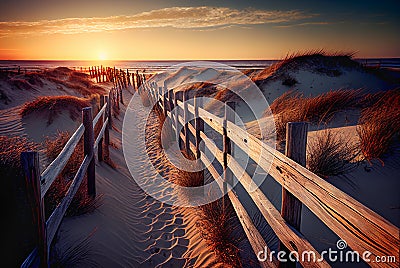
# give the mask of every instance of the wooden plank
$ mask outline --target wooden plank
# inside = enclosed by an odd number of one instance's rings
[[[95,127],[99,120],[103,115],[107,108],[107,105],[103,105],[100,107],[102,107],[101,109],[93,120],[93,128]],[[105,96],[100,96],[103,97]]]
[[[308,242],[304,236],[297,231],[286,221],[282,217],[280,213],[264,194],[259,187],[255,185],[252,179],[234,158],[229,155],[228,158],[229,167],[233,173],[243,186],[254,202],[272,229],[279,239],[290,251],[297,252],[301,256],[303,252],[307,252],[311,251],[315,254],[315,258],[317,261],[321,257],[318,251],[314,249],[312,245]],[[303,267],[331,267],[325,260],[321,262],[312,261],[315,259],[300,259],[299,260]]]
[[[242,149],[279,183],[301,201],[305,205],[333,231],[341,238],[346,240],[347,244],[354,250],[360,252],[369,251],[372,253],[371,258],[378,256],[398,256],[400,243],[398,228],[382,217],[313,173],[269,146],[253,136],[247,133],[239,127],[228,122],[228,135],[234,143]],[[369,263],[374,266],[380,267],[383,263]],[[394,267],[398,266],[399,262],[398,259],[396,263],[388,264]]]
[[[100,135],[98,137],[96,140],[100,138],[100,140],[95,144],[99,144],[101,145],[96,147],[98,148],[95,148],[95,151],[97,151],[98,159],[99,162],[103,161],[103,145],[102,147],[103,142],[103,138],[104,130],[103,130],[104,126],[106,127],[108,126],[104,125],[104,121],[105,115],[104,117],[104,112],[106,109],[107,108],[105,102],[105,96],[101,95],[100,98],[100,107],[104,107],[102,109],[102,114],[100,122],[100,125],[103,131],[103,132],[98,134]],[[100,112],[99,113],[100,115]]]
[[[175,132],[175,139],[178,144],[179,148],[181,143],[180,136],[180,125],[179,118],[180,108],[178,105],[178,94],[175,90],[175,92],[173,92],[173,98],[175,110],[174,109],[174,114]]]
[[[46,169],[41,175],[41,197],[43,198],[53,182],[65,166],[70,158],[74,150],[83,134],[85,129],[82,123],[68,141],[60,153],[50,164]]]
[[[190,150],[189,140],[190,141],[189,136],[190,138],[190,133],[188,128],[189,123],[189,119],[188,102],[188,91],[184,91],[183,96],[183,101],[184,107],[183,111],[184,121],[183,128],[184,126],[184,132],[185,138],[184,140],[185,150],[188,154]]]
[[[297,163],[305,167],[306,163],[306,150],[307,140],[308,124],[305,122],[288,122],[286,129],[286,147],[285,152],[286,156],[297,162]],[[292,226],[297,230],[300,231],[301,218],[302,208],[302,203],[287,190],[284,188],[282,188],[282,192],[281,213],[282,217]],[[296,262],[289,261],[281,264],[280,263],[280,267],[296,267]],[[279,246],[280,250],[285,251],[288,255],[290,251],[282,242]]]
[[[82,110],[83,125],[85,126],[84,139],[84,155],[89,157],[90,161],[87,173],[87,191],[89,196],[95,199],[96,194],[95,177],[95,170],[94,147],[94,136],[92,116],[92,107],[87,107]]]
[[[41,197],[39,162],[39,156],[38,152],[29,151],[31,152],[22,152],[20,158],[21,156],[21,164],[23,168],[26,188],[27,193],[29,202],[31,205],[32,213],[32,217],[36,231],[37,235],[37,250],[39,257],[40,263],[40,267],[49,267],[49,258],[48,249],[47,236],[45,222],[44,203]]]
[[[240,202],[235,194],[231,190],[228,195],[234,208],[240,222],[253,250],[257,256],[259,251],[264,252],[266,248],[268,252],[271,252],[266,243],[257,229],[254,225],[250,217],[243,206]],[[211,163],[207,156],[203,153],[201,153],[201,159],[211,174],[218,184],[221,189],[223,188],[223,181],[219,177],[219,175],[217,171]],[[274,257],[272,262],[268,261],[260,261],[259,263],[261,267],[277,267],[277,261]],[[208,144],[212,144],[210,140],[207,137],[206,142]],[[220,155],[222,156],[222,151]]]
[[[40,263],[39,254],[38,256],[38,251],[37,246],[28,256],[21,265],[20,267],[23,268],[39,267]]]
[[[233,184],[232,174],[231,172],[228,168],[228,161],[227,163],[228,157],[227,159],[228,154],[232,154],[232,147],[230,139],[227,135],[227,122],[231,122],[234,123],[235,121],[235,103],[233,102],[226,102],[225,105],[224,113],[223,128],[222,142],[223,146],[223,160],[222,165],[224,173],[224,179],[223,190],[224,196],[228,191],[227,187],[228,183],[231,187]]]
[[[165,88],[164,87],[164,90],[162,92],[162,101],[163,113],[166,118],[167,114],[168,108],[167,103],[167,98],[165,90],[164,92]]]
[[[236,195],[233,191],[229,191],[228,196],[242,226],[251,245],[253,250],[257,257],[261,257],[260,256],[259,252],[271,252],[271,249],[268,248],[265,241],[257,229],[254,225],[250,217]],[[268,260],[263,261],[259,261],[260,267],[277,267],[277,262],[274,257],[272,262]]]
[[[65,214],[67,209],[71,203],[74,196],[79,188],[91,161],[90,157],[86,155],[75,176],[65,196],[60,204],[58,205],[49,218],[46,223],[48,236],[47,237],[47,244],[49,245],[51,244],[58,229]]]
[[[95,142],[94,143],[94,151],[95,151],[99,148],[101,148],[98,146],[102,144],[102,141],[107,128],[108,118],[107,118],[99,133],[98,137],[97,137]]]
[[[228,166],[244,187],[247,192],[253,200],[268,223],[274,231],[278,238],[291,250],[297,252],[301,255],[304,252],[313,251],[315,255],[315,260],[320,259],[320,255],[306,239],[306,238],[297,231],[284,220],[277,209],[274,206],[266,197],[260,189],[254,185],[252,179],[234,158],[230,155],[228,155]],[[224,161],[223,152],[211,142],[211,140],[203,136],[206,145],[209,150],[214,153],[217,161],[222,165]],[[331,267],[325,260],[321,262],[315,262],[311,259],[300,260],[304,267]],[[209,162],[204,164],[209,165]]]
[[[112,129],[112,111],[113,107],[112,106],[113,100],[112,89],[111,91],[110,89],[109,94],[107,105],[108,108],[106,109],[108,110],[107,114],[108,120],[109,118],[108,125],[109,129]]]
[[[204,122],[202,118],[200,117],[199,112],[199,108],[203,106],[203,100],[201,97],[195,96],[194,99],[194,108],[195,128],[195,135],[194,133],[195,139],[196,153],[195,153],[197,160],[198,158],[199,160],[201,151],[205,151],[200,148],[201,139],[200,134],[201,131],[204,131]]]
[[[216,131],[222,135],[223,135],[223,118],[218,117],[207,111],[203,109],[199,109],[199,113],[200,117],[204,120],[204,122]]]
[[[109,126],[110,124],[108,123],[110,119],[110,114],[109,116],[108,110],[110,106],[109,100],[108,96],[105,96],[105,102],[107,106],[107,111],[105,115],[106,115],[106,120],[104,124],[105,125],[107,125],[106,130],[105,128],[104,139],[105,150],[104,155],[105,159],[109,159],[109,146],[110,142],[109,131]]]

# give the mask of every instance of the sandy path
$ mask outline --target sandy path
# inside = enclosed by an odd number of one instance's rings
[[[88,245],[84,247],[89,249],[80,262],[75,263],[74,267],[86,267],[90,266],[105,267],[175,267],[208,266],[215,262],[215,256],[206,250],[206,246],[195,226],[196,216],[188,210],[177,209],[156,200],[144,193],[131,177],[123,157],[121,139],[122,122],[126,107],[122,105],[121,114],[114,121],[115,128],[110,133],[111,139],[116,148],[110,147],[111,158],[118,166],[116,171],[104,163],[96,163],[96,182],[98,195],[103,195],[102,204],[95,212],[83,216],[64,219],[59,231],[58,240],[55,246],[56,251],[64,252],[89,236]],[[143,178],[150,184],[155,175],[149,172],[143,172]],[[136,106],[139,119],[144,110],[144,106]],[[134,127],[144,127],[146,122],[135,122]],[[125,91],[124,99],[128,101],[131,96]],[[138,151],[141,146],[133,144]]]

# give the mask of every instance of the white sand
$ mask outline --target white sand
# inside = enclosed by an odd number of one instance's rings
[[[111,160],[117,164],[117,170],[114,170],[104,163],[97,163],[96,174],[96,182],[98,195],[103,195],[103,205],[91,214],[78,217],[64,219],[59,234],[59,241],[55,246],[61,250],[69,247],[88,236],[92,231],[96,230],[89,243],[90,247],[91,260],[95,260],[99,267],[181,267],[185,266],[208,267],[216,263],[214,254],[207,250],[207,245],[203,242],[195,225],[196,217],[192,210],[184,209],[178,209],[162,203],[149,196],[135,183],[128,170],[122,153],[121,134],[118,130],[110,132],[112,141],[119,149],[111,148]],[[121,105],[122,109],[118,119],[114,120],[114,125],[119,131],[122,127],[122,121],[126,106]],[[142,175],[151,183],[151,178],[156,175],[149,172]],[[86,267],[88,263],[83,262],[76,267]],[[129,94],[124,90],[125,100],[129,100]],[[145,107],[136,106],[138,114]],[[134,127],[144,127],[145,122],[141,122]],[[176,173],[171,165],[170,174]]]

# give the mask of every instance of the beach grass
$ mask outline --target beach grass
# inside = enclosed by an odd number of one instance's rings
[[[35,112],[46,115],[48,119],[46,124],[50,125],[59,114],[63,111],[68,110],[71,120],[76,120],[81,116],[82,110],[85,107],[91,106],[90,102],[88,99],[71,96],[41,96],[30,102],[26,102],[21,108],[20,113],[22,117],[24,117]]]
[[[45,208],[46,216],[50,216],[52,212],[63,199],[70,185],[84,158],[83,147],[83,140],[81,139],[63,170],[53,183],[45,197]],[[101,200],[102,196],[100,194],[93,200],[87,193],[87,179],[86,175],[66,212],[66,216],[76,216],[92,212],[101,205]],[[67,142],[70,138],[70,134],[67,132],[59,132],[57,136],[53,138],[47,138],[44,144],[46,156],[49,162],[55,159],[64,147]]]
[[[356,157],[357,158],[359,154],[358,144],[354,144],[328,129],[326,129],[319,132],[315,138],[308,143],[307,150],[307,168],[314,173],[323,178],[328,178],[332,176],[339,176],[348,174],[357,167]]]
[[[289,122],[301,122],[303,121],[315,123],[327,123],[332,119],[334,115],[343,110],[359,108],[360,106],[360,100],[364,99],[361,90],[339,90],[331,91],[312,97],[306,97],[302,94],[292,90],[284,93],[271,104],[270,109],[266,111],[266,116],[274,115],[276,126],[276,133],[278,141],[282,141],[285,139],[286,131],[286,124]]]
[[[360,142],[361,151],[366,160],[370,161],[373,159],[377,159],[381,161],[382,165],[384,164],[383,159],[384,155],[390,152],[390,150],[396,142],[396,137],[398,139],[400,131],[400,89],[395,89],[385,92],[384,94],[380,94],[380,98],[371,106],[363,109],[359,120],[359,124],[357,131]]]

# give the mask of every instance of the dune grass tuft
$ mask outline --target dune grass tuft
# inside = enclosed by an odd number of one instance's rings
[[[269,67],[259,72],[251,78],[258,84],[261,83],[266,79],[280,79],[285,80],[288,72],[297,70],[301,68],[306,68],[313,72],[328,75],[326,76],[337,77],[342,74],[340,70],[341,67],[350,68],[361,68],[360,64],[352,59],[355,53],[337,52],[328,52],[322,49],[320,50],[312,50],[288,54],[282,59],[273,64]]]
[[[92,267],[98,267],[99,263],[95,259],[91,250],[90,243],[92,237],[95,233],[97,229],[95,228],[90,234],[80,241],[77,241],[75,245],[71,246],[66,249],[61,251],[56,249],[51,251],[51,256],[50,261],[51,267],[57,267],[61,268],[81,266],[80,265],[87,267],[89,266]]]
[[[318,50],[311,50],[303,52],[289,53],[280,61],[271,66],[271,69],[276,70],[283,68],[296,68],[300,66],[318,66],[322,63],[327,66],[332,67],[342,66],[343,67],[358,67],[361,65],[352,59],[355,53],[351,52],[328,52],[322,49]]]
[[[62,200],[72,181],[74,176],[78,170],[80,165],[83,160],[83,141],[81,139],[63,170],[53,183],[45,197],[46,214],[48,217],[55,208]],[[87,191],[87,178],[85,177],[81,184],[68,209],[66,215],[69,216],[73,216],[80,215],[91,212],[101,205],[101,196],[98,196],[94,199],[88,196]],[[61,151],[71,136],[68,132],[59,132],[55,138],[47,138],[45,141],[45,153],[49,161],[49,162],[55,159]]]
[[[91,106],[90,102],[86,99],[72,96],[44,96],[37,98],[33,101],[25,103],[22,107],[20,111],[21,116],[24,117],[34,112],[38,112],[47,115],[48,119],[47,124],[50,125],[54,120],[61,112],[65,110],[69,111],[70,116],[72,120],[75,120],[81,116],[81,112],[84,107]]]
[[[202,236],[206,241],[210,249],[215,252],[217,257],[220,262],[229,267],[244,267],[241,259],[239,246],[245,238],[244,234],[241,228],[241,226],[234,209],[228,198],[223,198],[204,205],[200,207],[198,212],[199,216],[199,221],[195,224],[200,231]]]
[[[267,112],[272,112],[275,118],[276,126],[276,133],[278,141],[285,140],[286,126],[287,122],[299,122],[304,121],[316,123],[324,123],[329,122],[336,113],[348,109],[352,109],[360,107],[360,100],[364,99],[360,90],[337,90],[327,92],[314,97],[304,97],[304,95],[293,91],[286,92],[279,97],[271,104],[270,108]],[[268,116],[271,114],[265,114]]]
[[[323,178],[327,178],[333,176],[345,175],[353,170],[357,166],[355,161],[359,153],[358,147],[357,145],[345,140],[337,134],[334,134],[330,129],[325,129],[317,134],[317,136],[312,141],[308,143],[307,154],[307,168],[314,173]]]
[[[359,122],[359,126],[357,130],[360,142],[361,151],[364,157],[369,161],[373,159],[379,159],[383,165],[383,156],[388,153],[394,144],[397,136],[398,139],[400,131],[400,89],[394,89],[380,95],[380,97],[378,101],[370,107],[363,109],[361,115]]]

